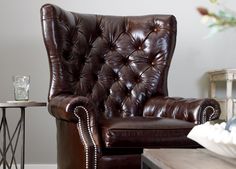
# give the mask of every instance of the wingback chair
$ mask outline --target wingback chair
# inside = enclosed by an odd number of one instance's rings
[[[214,99],[189,99],[168,97],[167,84],[167,76],[176,41],[176,20],[174,16],[168,15],[124,16],[107,16],[75,13],[64,10],[55,5],[47,4],[41,8],[41,16],[43,36],[48,55],[50,68],[50,84],[48,100],[48,111],[56,118],[57,130],[57,157],[59,169],[140,169],[140,161],[143,148],[195,148],[200,146],[195,142],[185,137],[194,125],[218,118],[220,114],[219,104]]]

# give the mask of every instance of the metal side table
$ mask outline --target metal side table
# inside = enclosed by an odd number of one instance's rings
[[[16,154],[17,146],[20,139],[21,141],[21,160],[20,169],[24,169],[25,157],[25,108],[30,107],[35,107],[46,106],[45,102],[24,101],[13,101],[5,103],[0,103],[0,107],[2,110],[2,117],[0,125],[0,133],[1,137],[0,138],[3,142],[0,146],[0,168],[5,169],[11,169],[13,165],[17,169],[18,169],[17,161],[15,156]],[[19,108],[21,113],[20,116],[13,133],[10,133],[9,127],[6,116],[6,109],[9,108]]]

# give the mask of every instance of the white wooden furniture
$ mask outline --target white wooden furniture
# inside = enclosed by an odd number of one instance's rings
[[[220,118],[223,119],[227,120],[231,118],[234,115],[236,115],[236,99],[234,99],[232,94],[233,92],[233,81],[235,81],[236,79],[236,69],[224,69],[220,70],[210,71],[208,72],[210,85],[209,93],[209,97],[212,98],[216,99],[220,104],[222,112],[222,113]],[[216,82],[219,81],[225,81],[226,83],[226,95],[224,99],[221,99],[217,98],[216,93]]]
[[[236,162],[235,158],[227,158],[213,153],[206,149],[144,149],[144,153],[142,155],[142,169],[235,169],[236,167]]]
[[[44,102],[23,101],[12,101],[10,102],[4,103],[0,103],[0,107],[2,110],[2,118],[0,124],[0,143],[2,140],[2,145],[0,145],[0,169],[9,169],[15,167],[15,169],[19,168],[17,164],[16,154],[17,144],[18,146],[18,141],[21,140],[21,162],[20,169],[24,169],[25,157],[25,108],[29,107],[33,107],[46,106],[46,103]],[[10,133],[9,125],[7,120],[6,111],[7,108],[16,108],[20,109],[21,114],[17,124],[13,133]]]

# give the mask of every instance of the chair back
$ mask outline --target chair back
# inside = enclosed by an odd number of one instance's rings
[[[150,97],[157,96],[168,96],[167,85],[167,76],[170,63],[175,46],[176,36],[176,20],[174,16],[170,15],[123,16],[109,16],[82,14],[66,11],[54,5],[47,4],[42,8],[41,15],[44,40],[47,50],[49,59],[51,75],[49,95],[49,100],[53,97],[62,94],[78,95],[88,97],[95,105],[99,112],[104,113],[104,117],[119,117],[142,116],[143,108],[145,103]]]

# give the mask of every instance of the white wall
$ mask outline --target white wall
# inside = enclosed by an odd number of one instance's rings
[[[49,73],[47,57],[42,38],[39,10],[44,3],[51,3],[56,4],[66,9],[83,13],[91,13],[115,15],[132,15],[153,14],[160,13],[173,14],[177,17],[178,23],[178,35],[177,44],[169,75],[169,92],[171,96],[194,97],[203,97],[207,96],[207,88],[208,82],[205,74],[208,70],[226,68],[232,68],[236,67],[236,53],[235,49],[236,39],[236,29],[215,35],[214,37],[204,40],[203,38],[210,30],[200,23],[200,16],[195,10],[198,5],[209,6],[208,0],[180,0],[176,1],[170,0],[121,0],[117,1],[107,0],[40,0],[35,1],[31,0],[24,0],[18,1],[14,0],[0,0],[0,55],[1,59],[0,64],[0,76],[1,80],[0,97],[0,101],[13,100],[13,93],[11,79],[12,75],[20,74],[31,76],[31,81],[30,96],[31,100],[46,101],[49,81]],[[27,108],[26,128],[27,132],[26,137],[26,163],[56,163],[56,144],[55,123],[53,118],[48,113],[46,108]],[[15,113],[12,109],[9,114],[13,119]]]

